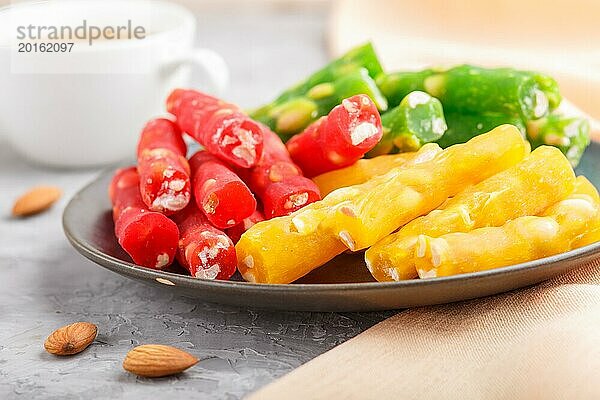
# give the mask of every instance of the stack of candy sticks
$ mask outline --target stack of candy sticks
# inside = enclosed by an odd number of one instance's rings
[[[162,269],[169,267],[175,260],[195,278],[229,280],[237,269],[235,244],[246,231],[261,221],[288,215],[320,199],[319,187],[308,177],[352,164],[375,146],[382,136],[381,120],[375,105],[367,95],[353,96],[309,127],[287,146],[270,128],[252,119],[236,106],[195,90],[177,89],[167,98],[167,109],[173,119],[160,118],[149,121],[140,136],[137,153],[137,165],[117,171],[109,188],[117,239],[135,263],[149,268]],[[188,150],[184,137],[185,133],[199,143],[203,149],[187,157]]]

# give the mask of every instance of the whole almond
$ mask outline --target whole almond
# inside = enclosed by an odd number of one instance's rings
[[[176,374],[181,372],[196,364],[199,360],[195,357],[184,351],[170,346],[150,344],[138,346],[128,352],[123,362],[123,368],[127,371],[139,376],[146,377],[161,377]]]
[[[95,339],[97,334],[97,326],[88,322],[77,322],[72,324],[62,327],[54,331],[45,341],[44,346],[49,353],[57,355],[70,355],[79,353],[89,346]]]
[[[13,216],[18,217],[23,217],[39,213],[48,209],[61,197],[62,193],[59,188],[51,186],[40,186],[33,188],[18,198],[14,204],[12,211]]]

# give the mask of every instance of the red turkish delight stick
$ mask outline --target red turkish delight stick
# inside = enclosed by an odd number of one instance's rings
[[[257,203],[251,191],[239,177],[223,163],[205,151],[199,151],[192,156],[189,161],[192,172],[193,180],[194,196],[197,206],[203,211],[207,218],[215,227],[223,229],[239,224],[256,210]]]
[[[156,212],[149,211],[142,200],[139,189],[139,176],[135,166],[116,171],[109,187],[109,196],[113,205],[113,218],[115,222],[115,234],[121,247],[128,253],[136,264],[155,269],[161,269],[169,265],[173,262],[177,248],[179,237],[179,231],[175,223],[163,214]]]
[[[242,222],[226,230],[226,232],[229,237],[234,243],[238,242],[241,236],[245,232],[257,223],[264,220],[264,216],[260,210],[256,210],[253,214],[246,218],[244,218]]]
[[[303,177],[300,169],[291,159],[286,147],[278,136],[267,127],[263,125],[264,145],[263,156],[257,166],[247,171],[240,171],[241,175],[246,181],[251,189],[262,201],[264,208],[264,216],[268,219],[289,214],[304,206],[320,199],[320,193],[317,186],[310,179]]]
[[[138,160],[138,172],[140,176],[140,184],[139,188],[143,201],[150,210],[170,214],[185,208],[190,199],[190,171],[186,156],[187,148],[180,131],[176,124],[166,119],[155,119],[148,122],[142,131],[137,150]]]
[[[263,196],[263,206],[265,213],[269,218],[288,215],[311,203],[321,199],[319,190],[316,184],[310,179],[303,176],[295,176],[286,178],[280,182],[276,182],[270,185]]]
[[[282,181],[286,177],[302,175],[302,171],[292,160],[284,144],[278,136],[266,126],[262,125],[263,129],[264,146],[262,157],[257,166],[249,170],[243,170],[239,172],[246,180],[252,190],[261,198],[268,186],[274,182]]]
[[[195,139],[210,153],[225,161],[242,168],[249,168],[255,165],[261,157],[263,146],[262,128],[236,106],[200,92],[192,90],[177,89],[172,92],[167,101],[167,110],[176,117],[179,127]]]
[[[311,203],[321,200],[320,192],[318,186],[310,179],[303,176],[287,177],[279,182],[275,182],[268,186],[262,197],[264,214],[267,219],[288,215]]]
[[[302,166],[303,173],[307,176],[315,176],[319,175],[321,170],[330,168],[332,164],[326,157],[319,139],[319,128],[327,117],[322,117],[310,125],[300,134],[294,136],[285,144],[288,150],[290,155],[297,164]]]
[[[172,217],[179,224],[180,236],[177,259],[181,265],[189,271],[191,275],[197,278],[227,280],[236,272],[237,260],[234,244],[225,233],[212,226],[204,214],[192,202],[186,208]]]
[[[306,176],[311,177],[350,165],[362,157],[378,143],[382,136],[382,128],[380,116],[376,106],[368,96],[361,94],[345,99],[326,116],[307,127],[305,131],[295,136],[287,142],[287,148],[293,160],[302,170]]]

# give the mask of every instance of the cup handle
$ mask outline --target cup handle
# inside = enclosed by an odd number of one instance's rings
[[[205,48],[197,48],[188,52],[187,54],[172,61],[163,67],[163,73],[170,74],[183,65],[193,65],[200,68],[207,76],[214,94],[218,95],[222,95],[226,88],[229,82],[229,69],[224,59],[219,54],[212,50]]]

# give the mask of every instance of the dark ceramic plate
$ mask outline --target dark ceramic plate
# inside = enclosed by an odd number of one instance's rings
[[[187,276],[176,266],[169,271],[158,271],[136,266],[118,245],[113,233],[113,226],[107,194],[107,186],[112,175],[111,171],[102,175],[75,195],[64,211],[63,224],[67,238],[81,254],[104,267],[125,276],[156,285],[162,285],[179,294],[210,302],[267,309],[321,311],[360,311],[394,309],[451,302],[492,295],[538,283],[582,265],[600,254],[600,242],[573,251],[526,263],[482,272],[433,279],[383,283],[373,281],[362,261],[362,257],[354,255],[342,255],[292,285],[271,285],[247,283],[240,281],[214,281],[197,279]],[[596,186],[600,188],[600,144],[593,144],[587,151],[577,173],[586,175]]]

